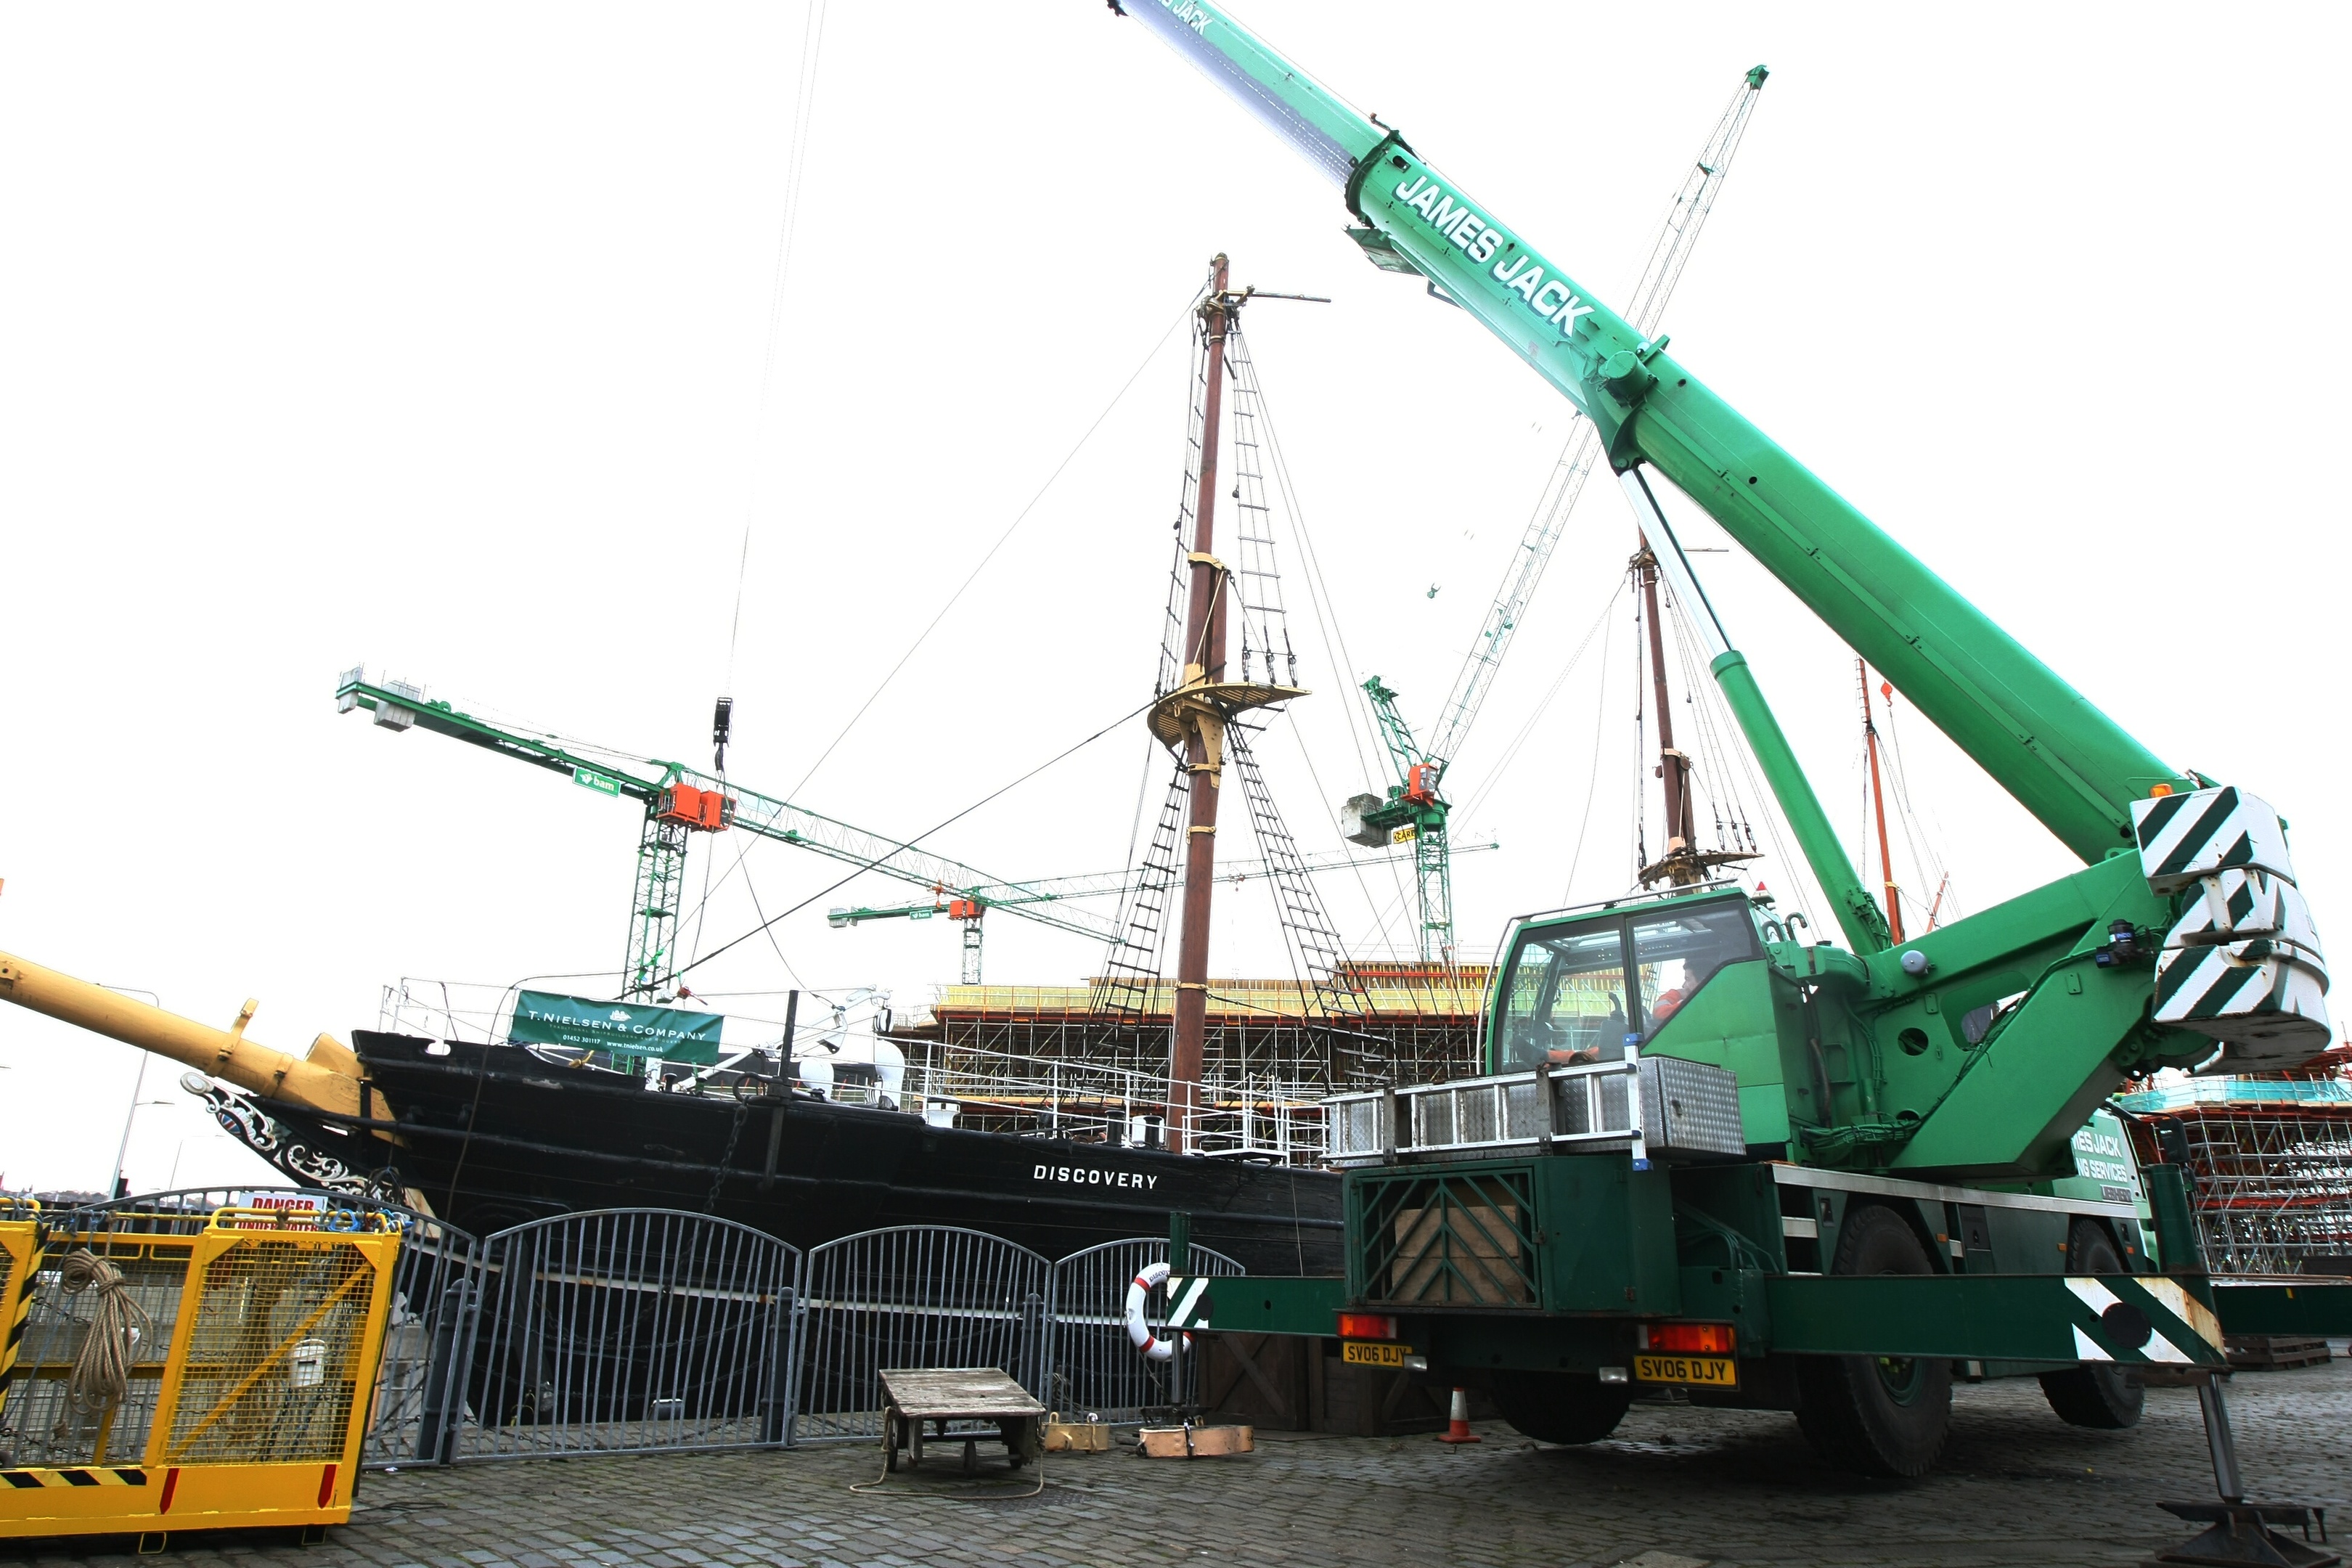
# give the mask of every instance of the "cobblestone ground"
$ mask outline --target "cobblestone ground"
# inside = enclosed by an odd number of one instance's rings
[[[2030,1381],[1958,1389],[1954,1435],[1940,1471],[1920,1484],[1871,1484],[1816,1461],[1787,1415],[1638,1405],[1612,1440],[1581,1448],[1538,1448],[1500,1426],[1482,1426],[1480,1446],[1453,1449],[1427,1438],[1370,1439],[1265,1434],[1255,1456],[1223,1461],[1149,1461],[1126,1453],[1049,1458],[1045,1494],[1023,1501],[974,1496],[1006,1489],[940,1465],[864,1495],[849,1489],[876,1479],[877,1452],[866,1447],[698,1457],[629,1457],[486,1464],[365,1478],[352,1524],[308,1550],[267,1536],[234,1537],[148,1559],[51,1549],[32,1559],[42,1563],[244,1560],[253,1564],[559,1568],[713,1563],[840,1568],[929,1564],[1072,1566],[1150,1563],[1524,1564],[1687,1568],[1774,1564],[2127,1564],[2185,1537],[2155,1500],[2212,1495],[2194,1394],[2153,1389],[2143,1426],[2127,1434],[2082,1432],[2059,1424]],[[2352,1499],[2352,1362],[2238,1377],[2228,1391],[2242,1463],[2256,1496]]]

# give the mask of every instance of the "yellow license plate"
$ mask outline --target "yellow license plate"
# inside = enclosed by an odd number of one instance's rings
[[[1391,1368],[1402,1368],[1408,1347],[1400,1343],[1346,1341],[1342,1345],[1343,1363]]]
[[[1729,1388],[1737,1386],[1736,1361],[1728,1357],[1636,1354],[1633,1372],[1637,1381]]]

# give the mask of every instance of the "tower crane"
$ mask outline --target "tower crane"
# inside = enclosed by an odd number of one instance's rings
[[[988,908],[1016,907],[1046,900],[1127,895],[1137,889],[1150,873],[1132,868],[962,889],[953,897],[946,888],[935,888],[930,899],[883,905],[837,906],[828,911],[828,923],[839,930],[872,921],[899,918],[921,921],[943,914],[964,926],[962,984],[980,984],[981,922]],[[1365,857],[1343,851],[1316,851],[1299,855],[1300,867],[1308,874],[1353,869],[1396,861],[1410,862],[1412,857]],[[1213,877],[1219,882],[1236,883],[1284,875],[1284,869],[1265,859],[1217,862]],[[1490,840],[1453,846],[1454,854],[1498,849],[1499,843]]]
[[[1447,798],[1443,782],[1488,695],[1506,653],[1602,447],[1592,421],[1577,414],[1547,485],[1426,744],[1417,740],[1398,706],[1398,694],[1374,675],[1362,687],[1391,759],[1396,780],[1383,795],[1358,795],[1342,805],[1343,832],[1349,841],[1370,847],[1411,843],[1414,850],[1420,955],[1426,963],[1451,964],[1454,947]],[[1654,332],[1731,164],[1769,72],[1761,64],[1748,70],[1681,184],[1635,287],[1625,319],[1645,336]],[[1384,270],[1417,272],[1377,230],[1349,231]]]
[[[961,900],[995,901],[1024,919],[1101,942],[1114,934],[1110,919],[1072,902],[1072,894],[1039,892],[899,840],[848,825],[675,762],[636,758],[542,733],[526,733],[458,710],[446,701],[427,700],[421,688],[404,682],[371,682],[355,668],[337,683],[338,711],[368,710],[379,727],[399,731],[417,727],[562,773],[584,788],[643,803],[644,816],[631,905],[622,995],[649,995],[670,989],[678,969],[676,943],[690,836],[737,830],[791,845]],[[976,956],[977,942],[968,936],[967,946]]]
[[[370,710],[377,726],[396,731],[418,727],[571,776],[582,787],[642,803],[645,812],[632,895],[623,995],[648,995],[669,990],[677,968],[674,946],[684,888],[688,847],[693,835],[740,829],[923,887],[929,897],[894,905],[835,908],[828,920],[836,929],[887,917],[922,919],[944,912],[963,926],[962,982],[980,983],[981,922],[987,910],[999,908],[1041,924],[1099,941],[1113,928],[1109,919],[1075,901],[1129,891],[1138,873],[1131,870],[1013,881],[833,819],[674,762],[634,758],[596,746],[501,725],[425,698],[423,689],[404,681],[370,682],[357,667],[337,683],[338,711]],[[1218,879],[1238,882],[1272,874],[1262,860],[1219,864]],[[1364,865],[1363,858],[1332,852],[1306,857],[1310,871]],[[722,747],[731,728],[731,701],[723,698],[714,720],[714,744]],[[1497,847],[1486,842],[1465,847],[1465,851]]]

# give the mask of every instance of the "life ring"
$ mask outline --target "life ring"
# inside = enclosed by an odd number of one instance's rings
[[[1147,1266],[1131,1282],[1126,1300],[1126,1327],[1131,1342],[1145,1359],[1159,1362],[1169,1361],[1175,1352],[1172,1342],[1156,1337],[1146,1319],[1146,1305],[1151,1289],[1164,1285],[1171,1272],[1170,1264],[1162,1260]],[[1187,1332],[1181,1336],[1189,1352],[1192,1339]]]

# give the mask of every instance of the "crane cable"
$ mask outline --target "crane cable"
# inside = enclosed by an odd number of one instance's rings
[[[1199,296],[1192,296],[1108,402],[906,650],[803,775],[791,793],[796,795],[824,764],[1024,522],[1155,359],[1173,333],[1194,310]]]
[[[821,62],[826,0],[809,0],[803,10],[803,27],[792,124],[787,142],[782,205],[772,277],[758,398],[750,434],[753,459],[750,462],[720,705],[730,705],[740,638],[740,616],[748,574],[748,554],[760,498],[760,467],[756,455],[767,425],[773,392],[778,343],[803,184],[815,88]],[[705,913],[712,889],[712,861],[706,859],[703,889],[695,910],[691,952],[699,952]],[[719,744],[718,768],[724,787],[723,742]]]
[[[1298,542],[1300,563],[1306,576],[1310,609],[1335,677],[1353,685],[1354,663],[1286,461],[1267,396],[1252,363],[1252,375],[1270,469]],[[1335,834],[1339,826],[1334,795],[1322,784],[1295,715],[1284,710],[1313,784]],[[1363,868],[1351,862],[1350,870],[1367,907],[1374,910],[1373,923],[1381,943],[1394,952],[1403,951],[1390,931],[1385,906],[1374,900]],[[1353,700],[1339,704],[1360,777],[1375,777],[1358,726],[1365,718]],[[1400,868],[1390,867],[1395,907],[1402,910],[1407,892]],[[1419,957],[1415,942],[1411,957]]]
[[[1592,763],[1576,845],[1559,902],[1565,907],[1571,900],[1576,878],[1588,837],[1592,806],[1596,798],[1609,702],[1607,686],[1612,639],[1601,637],[1601,662],[1597,679],[1596,727],[1591,750]],[[1602,611],[1604,618],[1615,608],[1616,597],[1613,594]]]
[[[1914,863],[1924,878],[1932,873],[1937,880],[1937,891],[1929,898],[1929,930],[1941,921],[1938,913],[1949,891],[1950,874],[1948,865],[1936,850],[1937,837],[1915,809],[1910,795],[1896,722],[1896,710],[1891,691],[1883,694],[1886,710],[1884,753],[1906,846]]]
[[[715,959],[845,886],[902,850],[910,848],[988,805],[1151,709],[1159,699],[1155,698],[1126,712],[1034,768],[910,838],[898,843],[881,855],[867,859],[841,879],[725,943],[677,970],[675,978]]]
[[[1168,337],[1192,310],[1197,299],[1188,302],[1184,310],[1153,345],[1143,360],[1081,436],[1032,498],[962,583],[906,652],[834,739],[788,795],[797,795],[876,700],[967,590],[1045,496],[1118,405],[1165,344]],[[743,859],[740,855],[735,864],[718,877],[715,882],[707,888],[694,912],[698,921],[704,906],[711,896],[721,890],[743,866]],[[880,862],[869,862],[867,868]],[[653,759],[630,759],[649,762]]]
[[[1622,579],[1603,602],[1581,639],[1554,678],[1551,684],[1487,773],[1485,781],[1460,811],[1467,817],[1481,809],[1505,774],[1515,765],[1516,762],[1568,680],[1592,646],[1615,607],[1618,595],[1625,590]]]
[[[772,279],[759,395],[751,436],[755,451],[766,425],[772,395],[777,346],[803,185],[815,89],[821,60],[826,0],[810,0],[805,9],[793,118],[788,142],[782,209]],[[749,478],[723,689],[731,691],[748,564],[748,552],[759,495],[759,466],[755,459]]]

